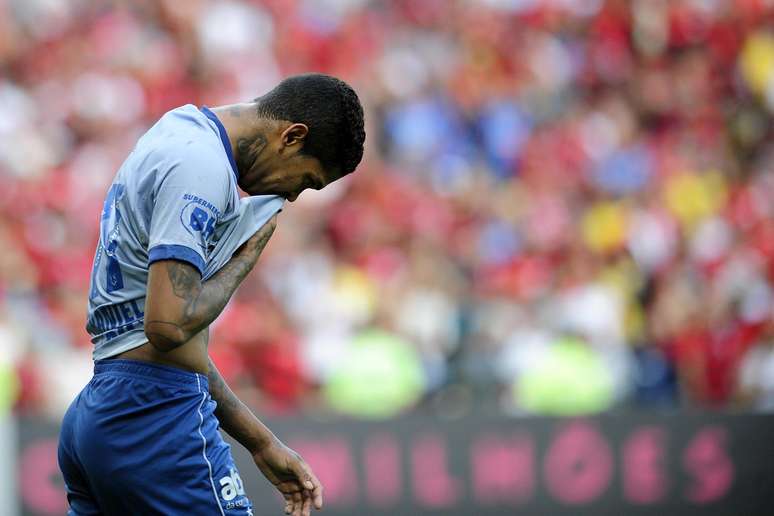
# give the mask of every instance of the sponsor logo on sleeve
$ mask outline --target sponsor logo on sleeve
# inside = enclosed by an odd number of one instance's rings
[[[211,238],[218,220],[221,214],[220,210],[208,201],[200,197],[190,194],[184,194],[183,199],[188,202],[183,206],[181,213],[181,222],[184,228],[193,236],[206,242]]]

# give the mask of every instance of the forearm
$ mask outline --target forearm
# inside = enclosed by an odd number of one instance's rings
[[[229,262],[209,279],[203,282],[198,272],[188,264],[175,261],[168,261],[163,264],[165,270],[159,270],[158,274],[164,275],[171,291],[166,299],[154,300],[153,313],[157,314],[155,318],[148,318],[145,322],[145,332],[153,346],[162,351],[169,351],[187,342],[218,317],[235,291],[253,267],[271,235],[271,231],[262,231],[254,241],[253,239],[234,255]]]
[[[219,421],[222,428],[250,452],[256,453],[277,439],[274,435],[233,392],[222,377],[210,358],[209,363],[208,378],[210,395],[217,403],[215,414]]]
[[[183,301],[180,316],[174,324],[182,335],[178,342],[185,342],[215,320],[220,314],[235,291],[253,267],[253,263],[247,258],[243,256],[235,256],[220,270],[207,281],[202,282],[195,271],[176,262],[167,263],[167,270],[174,294]]]

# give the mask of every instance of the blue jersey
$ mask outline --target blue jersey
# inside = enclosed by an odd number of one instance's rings
[[[100,222],[100,233],[91,273],[87,329],[94,345],[93,359],[102,360],[144,344],[143,318],[149,265],[158,260],[173,259],[186,262],[197,268],[206,280],[230,259],[235,250],[281,209],[284,199],[277,196],[257,196],[241,198],[237,187],[237,170],[225,130],[215,114],[206,108],[187,105],[168,112],[142,136],[117,173],[105,199]]]

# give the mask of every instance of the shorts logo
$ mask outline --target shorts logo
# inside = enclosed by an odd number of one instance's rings
[[[238,472],[234,468],[230,468],[229,475],[223,477],[219,479],[219,483],[222,487],[221,491],[221,495],[226,502],[230,501],[239,496],[244,496],[245,494],[244,486],[241,478]]]

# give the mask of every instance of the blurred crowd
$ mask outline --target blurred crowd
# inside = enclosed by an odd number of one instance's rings
[[[774,409],[774,145],[770,119],[774,103],[774,3],[769,0],[325,0],[203,1],[0,0],[0,362],[15,372],[14,404],[17,412],[60,414],[91,375],[91,345],[84,328],[89,277],[102,201],[111,178],[138,137],[165,111],[186,103],[211,106],[253,99],[290,74],[316,70],[338,76],[355,86],[367,111],[367,155],[356,173],[322,192],[307,192],[283,211],[275,235],[253,274],[212,328],[211,354],[242,398],[265,413],[326,413],[332,410],[375,418],[415,409],[453,416],[480,407],[508,413],[579,414],[618,408],[693,407]]]

